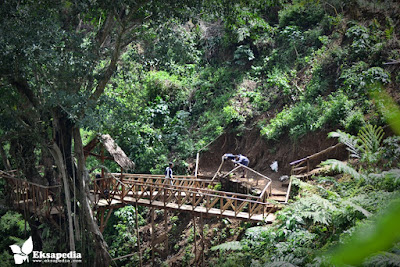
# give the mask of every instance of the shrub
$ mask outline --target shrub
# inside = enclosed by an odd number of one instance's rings
[[[369,31],[366,27],[358,25],[354,25],[347,30],[345,36],[353,40],[352,41],[351,48],[353,53],[358,56],[365,56],[367,55],[369,50],[370,50],[371,43]]]
[[[268,73],[267,79],[268,85],[273,86],[275,86],[286,95],[289,95],[291,92],[291,87],[289,83],[289,79],[288,74],[282,71],[277,68],[273,68],[273,70],[272,71]]]
[[[346,95],[341,92],[337,93],[339,94],[329,96],[329,100],[322,103],[322,109],[323,111],[320,118],[319,118],[315,128],[320,128],[325,125],[333,126],[339,124],[340,121],[347,117],[351,109],[354,105],[354,101],[350,100]]]
[[[356,98],[362,97],[365,98],[367,97],[367,93],[370,87],[376,84],[386,84],[390,82],[390,74],[381,68],[379,67],[374,67],[368,68],[368,64],[362,61],[361,61],[348,68],[344,69],[339,78],[343,81],[342,83],[344,87],[345,92],[350,93]],[[379,86],[373,86],[378,89],[379,89]]]
[[[357,108],[353,110],[341,121],[342,126],[345,128],[346,132],[347,132],[354,135],[358,133],[361,127],[363,127],[366,123],[365,121],[363,112],[358,108]]]
[[[303,29],[307,29],[314,25],[318,23],[323,19],[324,15],[324,11],[320,5],[310,2],[306,2],[308,3],[304,5],[299,3],[299,4],[288,5],[286,9],[281,10],[279,13],[279,26],[282,27],[293,25],[299,26]]]
[[[237,122],[243,122],[247,119],[237,111],[234,106],[230,105],[223,107],[223,116],[225,120],[225,123],[230,124],[228,123]]]
[[[236,64],[240,65],[244,65],[251,61],[255,58],[252,50],[249,45],[241,45],[235,50],[234,55],[234,59]]]
[[[304,135],[308,132],[312,130],[313,126],[319,115],[320,110],[315,106],[305,102],[301,102],[292,108],[286,108],[279,113],[278,113],[276,117],[271,120],[268,125],[261,127],[261,133],[266,139],[271,140],[275,140],[279,138],[283,133],[288,132],[290,137],[295,140]]]

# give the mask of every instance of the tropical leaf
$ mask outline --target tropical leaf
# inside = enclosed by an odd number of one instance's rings
[[[383,214],[379,217],[377,217],[375,222],[371,225],[366,225],[353,234],[348,242],[337,247],[330,252],[331,262],[334,266],[355,265],[360,265],[366,258],[375,253],[389,249],[396,243],[400,241],[400,233],[398,225],[400,218],[400,199],[394,199],[388,206]],[[382,265],[378,264],[373,266],[394,266],[392,265]]]
[[[359,158],[361,157],[361,153],[359,149],[359,144],[360,140],[356,137],[344,132],[338,130],[335,132],[329,132],[328,137],[334,138],[338,138],[339,142],[344,144],[348,147],[346,149],[351,153],[351,157],[355,158]]]
[[[346,205],[350,206],[356,210],[360,212],[366,217],[368,218],[369,217],[372,215],[371,213],[359,205],[356,204],[351,201],[347,200],[342,203],[342,204],[346,204]]]
[[[241,245],[239,241],[230,241],[232,242],[228,242],[212,247],[211,250],[214,251],[218,250],[222,251],[226,251],[230,250],[234,251],[238,251],[242,250],[243,246]]]
[[[267,267],[297,267],[297,265],[294,265],[288,262],[282,261],[276,261],[274,262],[265,264],[264,266]]]
[[[377,254],[366,260],[363,264],[363,266],[370,267],[378,266],[385,267],[389,267],[400,266],[400,255],[388,252],[382,252],[378,254]]]
[[[273,262],[267,263],[263,266],[268,267],[294,267],[301,266],[303,261],[303,259],[302,258],[298,258],[292,254],[288,254],[288,255],[277,257],[273,259]]]
[[[331,166],[332,169],[341,173],[345,173],[350,175],[356,179],[358,180],[362,178],[364,179],[366,178],[365,175],[361,174],[358,172],[356,170],[345,163],[341,161],[334,159],[329,159],[321,163],[322,166]]]
[[[377,152],[383,139],[384,133],[382,127],[372,126],[374,125],[367,124],[361,128],[358,134],[359,138],[361,142],[360,149],[364,153],[373,153]]]

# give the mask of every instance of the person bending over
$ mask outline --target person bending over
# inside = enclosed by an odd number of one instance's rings
[[[235,160],[232,161],[237,164],[241,164],[247,167],[249,164],[249,159],[245,156],[244,156],[241,154],[240,154],[236,156]],[[242,178],[245,178],[246,176],[246,168],[243,168],[243,171]]]

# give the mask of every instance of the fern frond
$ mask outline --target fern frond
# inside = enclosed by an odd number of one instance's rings
[[[274,262],[265,264],[264,266],[267,267],[297,267],[297,265],[294,265],[288,262],[282,261],[276,261]]]
[[[342,203],[342,204],[346,204],[346,205],[350,206],[356,210],[360,212],[366,217],[368,218],[369,217],[373,214],[371,213],[359,205],[356,204],[348,200],[347,200]]]
[[[334,138],[338,138],[339,142],[344,144],[348,147],[346,148],[351,154],[350,156],[354,158],[360,158],[361,154],[359,148],[358,149],[360,140],[356,137],[344,132],[338,130],[335,132],[330,132],[327,137]]]
[[[210,249],[213,251],[219,250],[222,251],[226,251],[230,250],[235,251],[239,251],[243,249],[243,248],[242,244],[238,241],[232,241],[230,242],[222,243],[222,244],[215,246],[214,246]]]
[[[308,197],[302,198],[286,209],[280,212],[278,218],[284,222],[286,228],[291,229],[299,227],[307,223],[318,224],[322,224],[329,225],[332,220],[332,214],[337,208],[328,200],[323,198],[318,195],[314,194]]]
[[[358,172],[353,168],[349,166],[345,163],[341,161],[334,159],[329,159],[321,163],[322,166],[330,166],[332,169],[341,173],[345,173],[350,175],[356,179],[358,180],[362,178],[367,178],[362,174],[361,174]]]
[[[289,254],[284,256],[272,257],[272,260],[274,261],[265,264],[264,266],[267,267],[296,267],[302,265],[302,263],[304,259],[303,258],[299,258],[292,254]]]
[[[365,153],[373,153],[377,152],[379,148],[384,136],[384,132],[382,127],[380,125],[379,127],[375,125],[375,127],[369,124],[364,126],[360,129],[360,130],[358,134],[361,144],[360,149]]]
[[[363,266],[371,267],[376,266],[400,266],[400,255],[392,253],[386,252],[382,252],[368,259],[364,262]]]

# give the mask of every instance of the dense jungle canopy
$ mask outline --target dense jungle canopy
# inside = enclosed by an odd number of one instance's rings
[[[334,142],[343,143],[349,152],[345,162],[332,159],[321,163],[331,169],[306,180],[294,177],[289,203],[278,213],[275,223],[267,226],[215,218],[205,222],[204,235],[208,237],[204,262],[208,266],[388,266],[400,266],[399,194],[400,184],[400,114],[398,106],[400,99],[400,6],[397,0],[249,0],[245,1],[105,0],[3,0],[0,5],[0,171],[16,170],[21,179],[44,186],[62,185],[62,202],[66,220],[58,222],[13,211],[7,197],[10,193],[5,179],[0,179],[0,257],[6,266],[14,266],[11,244],[21,244],[31,235],[35,251],[60,252],[78,251],[82,253],[84,266],[134,266],[152,264],[150,248],[138,253],[136,229],[140,227],[144,243],[150,214],[148,208],[128,206],[109,212],[109,221],[104,231],[100,231],[97,215],[91,208],[90,192],[94,176],[102,167],[111,172],[120,172],[120,167],[113,161],[102,163],[84,154],[84,145],[104,134],[109,134],[135,164],[132,173],[163,174],[168,162],[173,161],[176,174],[194,174],[196,152],[208,146],[201,154],[203,173],[216,169],[210,156],[235,151],[249,155],[251,168],[268,174],[272,160],[280,161],[282,173],[290,175],[289,162],[317,152]],[[197,235],[190,232],[190,218],[178,212],[170,212],[170,256],[157,260],[157,266],[189,266],[200,263],[193,253]],[[230,143],[231,151],[223,151],[211,143],[222,136],[227,140],[232,136],[239,141]],[[133,255],[119,260],[111,260],[129,254]]]

